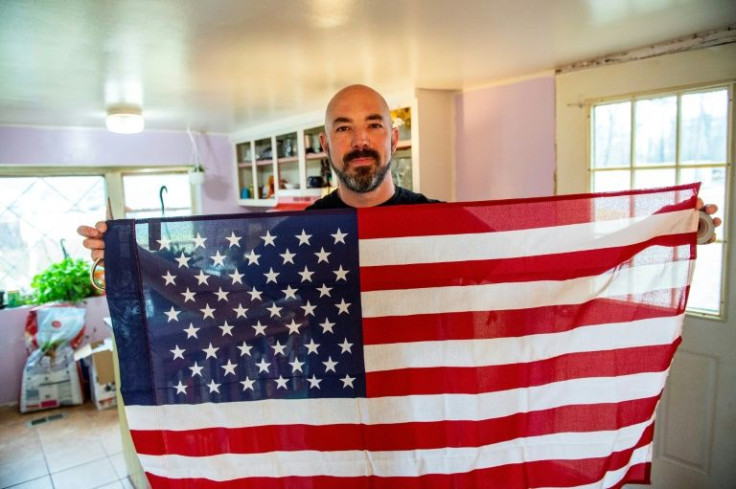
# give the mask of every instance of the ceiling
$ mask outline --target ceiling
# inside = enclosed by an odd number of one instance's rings
[[[204,131],[212,133],[228,133],[302,113],[323,109],[327,100],[339,87],[356,82],[370,84],[386,94],[404,92],[412,88],[467,89],[501,80],[533,74],[564,65],[645,46],[736,23],[736,2],[730,0],[204,0],[1,0],[0,5],[0,125],[104,127],[106,106],[126,104],[142,106],[147,129]]]

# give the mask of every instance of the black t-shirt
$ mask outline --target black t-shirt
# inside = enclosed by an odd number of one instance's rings
[[[396,186],[395,191],[392,197],[378,206],[385,206],[428,203],[438,203],[442,201],[428,198],[422,194],[413,192],[404,188]],[[351,208],[340,199],[337,189],[329,194],[319,199],[306,208],[305,210],[331,209],[344,208]]]

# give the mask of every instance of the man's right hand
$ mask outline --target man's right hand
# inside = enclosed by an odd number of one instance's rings
[[[83,246],[91,251],[91,256],[93,260],[101,259],[100,266],[104,266],[104,235],[107,230],[107,225],[105,221],[100,221],[95,224],[95,227],[85,226],[79,226],[77,230],[78,234],[84,237]]]

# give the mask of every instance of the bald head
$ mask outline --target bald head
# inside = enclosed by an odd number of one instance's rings
[[[337,92],[333,97],[328,104],[325,115],[325,126],[328,133],[333,124],[350,113],[352,107],[372,107],[378,116],[390,121],[390,111],[387,103],[383,97],[375,90],[365,85],[355,84],[346,87]]]

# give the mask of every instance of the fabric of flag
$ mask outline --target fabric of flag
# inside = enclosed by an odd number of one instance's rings
[[[649,480],[655,412],[680,335],[695,256],[698,183],[662,189],[487,202],[434,204],[323,211],[111,221],[105,238],[107,294],[120,363],[121,391],[135,448],[152,488],[609,488]]]

